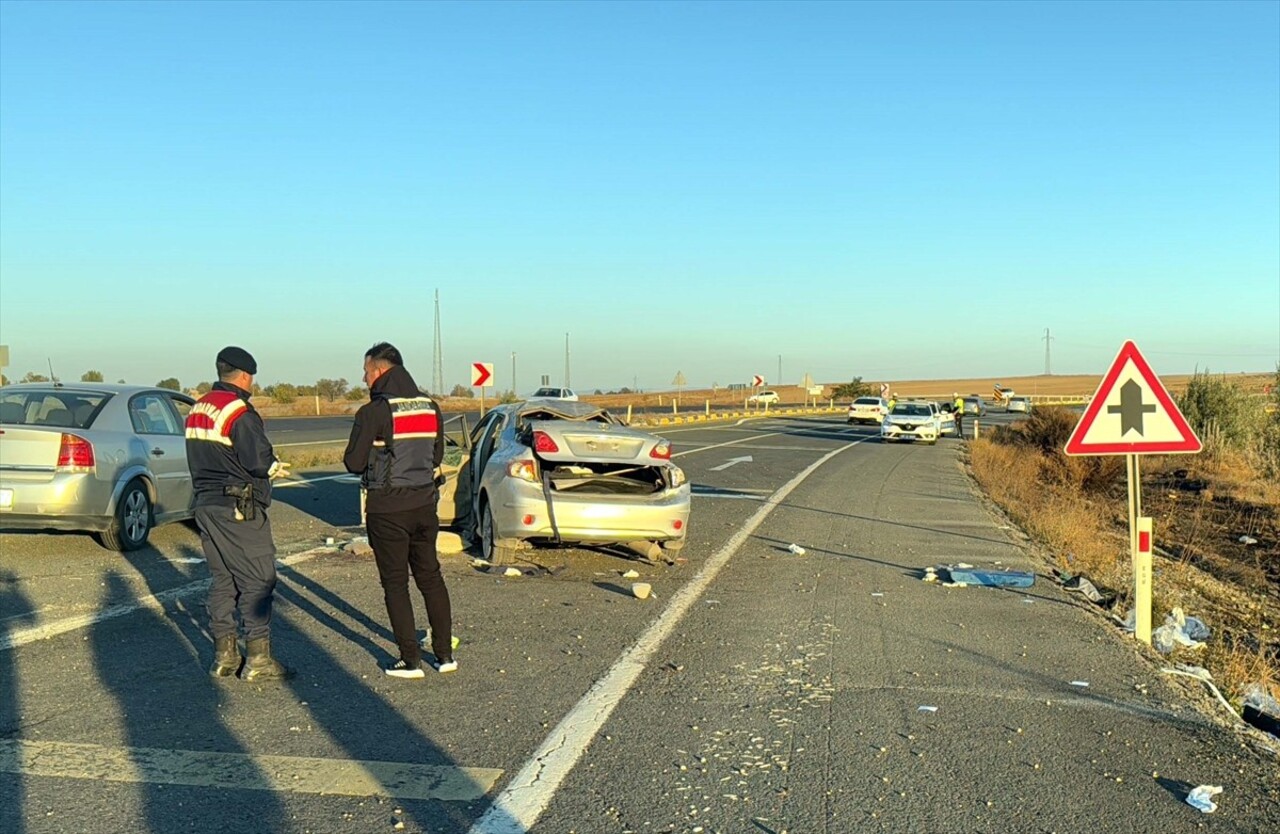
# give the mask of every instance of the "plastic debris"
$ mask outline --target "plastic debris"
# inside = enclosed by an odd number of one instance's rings
[[[511,567],[507,567],[501,571],[501,575],[507,577],[518,577],[523,575],[521,571],[517,568]]]
[[[334,537],[326,537],[325,544],[331,546],[335,544],[335,540]]]
[[[490,567],[491,563],[485,559],[479,558],[471,558],[470,564],[472,567],[483,568]]]
[[[927,567],[921,581],[930,582],[937,582],[938,578],[936,568],[932,567]]]
[[[640,574],[632,568],[624,573],[623,572],[622,577],[628,579],[638,579],[640,576]]]
[[[1198,618],[1185,616],[1181,608],[1175,607],[1166,619],[1165,624],[1152,632],[1152,646],[1165,655],[1170,653],[1179,645],[1191,648],[1200,648],[1211,633],[1206,624]]]
[[[1241,535],[1238,540],[1239,542],[1248,546],[1252,545],[1257,544],[1258,540],[1252,536],[1246,535]]]
[[[886,595],[882,592],[872,592],[871,595],[873,597],[883,597]]]
[[[922,705],[918,707],[918,712],[935,713],[940,709],[936,706]]]
[[[1242,718],[1249,724],[1273,735],[1280,737],[1280,702],[1260,683],[1249,684],[1244,691],[1243,710]]]
[[[650,595],[652,590],[651,584],[638,582],[631,585],[631,590],[634,597],[641,600],[647,599]]]
[[[1193,789],[1186,798],[1186,803],[1205,813],[1213,813],[1218,807],[1212,799],[1224,791],[1223,786],[1201,785]]]
[[[1239,720],[1239,716],[1224,697],[1213,681],[1212,676],[1206,668],[1179,663],[1173,668],[1166,668],[1162,670],[1163,673],[1188,677],[1199,680],[1206,684],[1215,696],[1220,704],[1235,718]]]
[[[797,544],[793,543],[788,546],[787,550],[791,553],[797,555],[801,555],[801,556],[806,554],[806,550],[802,547]]]
[[[1071,686],[1083,688],[1089,688],[1090,684],[1088,681],[1080,680],[1074,680],[1069,682]]]
[[[1079,593],[1089,600],[1105,608],[1111,608],[1116,602],[1119,594],[1113,589],[1094,583],[1090,578],[1083,574],[1072,576],[1055,572],[1061,581],[1064,590]]]
[[[949,566],[948,571],[952,582],[978,586],[1026,588],[1034,584],[1035,577],[1034,573],[1027,571],[1018,571],[1006,569],[976,569],[971,566],[965,568],[962,562],[959,566]]]

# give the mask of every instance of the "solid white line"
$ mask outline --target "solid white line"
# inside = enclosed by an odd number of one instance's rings
[[[349,483],[356,484],[360,483],[360,476],[348,473],[343,474],[324,476],[312,478],[301,478],[293,480],[284,480],[276,482],[272,486],[273,489],[304,486],[317,482],[337,480]]]
[[[485,813],[469,830],[469,834],[526,834],[547,808],[558,789],[665,638],[672,632],[683,616],[742,545],[786,497],[823,464],[838,454],[866,440],[865,438],[841,446],[814,462],[777,490],[707,562],[699,573],[674,595],[661,615],[591,688],[558,724]]]
[[[100,622],[126,615],[143,608],[161,612],[165,604],[194,594],[207,588],[212,580],[203,579],[151,595],[144,596],[131,603],[110,606],[92,613],[62,619],[39,625],[17,630],[0,637],[0,651],[8,650],[19,646],[53,637],[93,625]],[[332,546],[313,549],[277,560],[282,565],[288,566],[307,560],[323,553],[334,552]]]
[[[499,769],[430,765],[409,763],[148,748],[111,748],[93,744],[0,739],[0,772],[45,777],[208,787],[223,790],[253,790],[290,793],[451,801],[472,801],[482,798],[504,772]]]
[[[758,439],[782,434],[782,432],[775,432],[766,434],[753,434],[747,437],[695,449],[691,449],[673,454],[672,458],[680,457],[689,454],[696,453],[752,441]]]

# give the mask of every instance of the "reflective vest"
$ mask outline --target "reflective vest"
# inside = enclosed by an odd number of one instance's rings
[[[964,402],[963,398],[956,398],[953,405],[955,413],[960,414],[964,414]]]
[[[439,415],[432,401],[424,397],[408,398],[389,398],[385,400],[390,410],[392,421],[392,437],[380,444],[376,442],[363,479],[365,489],[434,487],[434,459],[435,443],[439,442]]]
[[[231,391],[213,390],[203,396],[192,408],[185,422],[185,436],[188,441],[208,441],[229,447],[233,444],[230,435],[231,429],[236,420],[247,412],[247,403]]]

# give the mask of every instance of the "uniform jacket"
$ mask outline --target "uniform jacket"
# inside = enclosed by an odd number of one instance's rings
[[[192,407],[185,424],[187,460],[192,477],[195,506],[219,505],[233,506],[236,499],[223,493],[224,486],[252,484],[256,503],[265,508],[270,505],[270,470],[276,459],[261,417],[249,402],[250,392],[220,381]]]
[[[367,493],[366,513],[391,513],[436,506],[434,471],[442,462],[444,450],[439,409],[435,402],[420,392],[408,371],[401,366],[395,366],[378,378],[370,388],[370,401],[358,410],[344,457],[344,464],[349,472],[360,474]]]

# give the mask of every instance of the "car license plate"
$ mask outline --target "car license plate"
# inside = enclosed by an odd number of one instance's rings
[[[0,489],[0,510],[8,510],[12,509],[13,503],[13,489]]]

